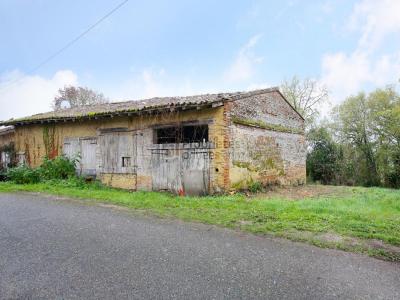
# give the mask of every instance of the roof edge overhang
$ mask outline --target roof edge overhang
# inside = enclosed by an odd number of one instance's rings
[[[281,89],[277,88],[276,93],[277,91],[280,95],[288,104],[300,117],[303,121],[305,121],[304,117],[300,114],[298,110],[289,102],[280,90]]]
[[[45,124],[67,122],[72,122],[103,119],[107,118],[122,117],[126,116],[129,117],[133,116],[154,115],[160,113],[171,113],[183,111],[192,111],[210,108],[215,108],[223,105],[223,103],[228,99],[220,99],[216,101],[204,103],[194,104],[177,104],[153,107],[146,107],[142,109],[138,109],[106,112],[92,113],[82,115],[78,116],[69,116],[55,117],[43,118],[21,119],[12,120],[4,121],[0,121],[0,126],[19,126],[37,124]]]
[[[9,133],[14,133],[15,131],[15,130],[14,126],[6,126],[8,127],[0,128],[0,136],[2,135],[11,134]],[[2,126],[1,123],[0,126]]]

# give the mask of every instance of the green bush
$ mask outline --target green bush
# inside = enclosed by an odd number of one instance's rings
[[[7,174],[5,169],[0,168],[0,182],[2,181],[6,181],[7,179],[7,175],[5,174]]]
[[[319,182],[323,184],[336,184],[339,180],[341,169],[341,163],[343,156],[340,146],[334,141],[330,132],[324,127],[310,129],[308,136],[308,141],[312,150],[307,155],[306,165],[307,175],[313,182]]]
[[[261,183],[258,181],[252,181],[248,184],[248,188],[250,192],[255,193],[261,191],[263,187]]]
[[[25,165],[20,166],[13,168],[8,169],[5,175],[6,179],[14,182],[18,184],[28,184],[37,183],[43,181],[49,181],[53,180],[57,181],[62,180],[75,178],[75,166],[77,162],[77,159],[70,159],[64,156],[60,156],[51,160],[46,158],[40,167],[36,168],[31,168]],[[78,185],[79,178],[74,184]]]
[[[46,158],[42,164],[38,169],[40,173],[41,180],[62,179],[66,179],[75,176],[75,166],[78,160],[74,159],[70,159],[64,156],[60,156],[50,160]]]
[[[14,182],[18,184],[28,184],[37,183],[41,181],[40,173],[38,169],[33,169],[24,165],[9,169],[8,170],[6,174],[7,179]]]

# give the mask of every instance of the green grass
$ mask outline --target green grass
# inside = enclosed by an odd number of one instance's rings
[[[338,248],[348,250],[349,246],[341,242],[323,241],[315,237],[325,233],[332,233],[336,235],[364,240],[378,239],[389,245],[400,246],[400,191],[380,188],[355,188],[343,187],[341,193],[293,201],[282,198],[273,198],[263,199],[249,198],[243,195],[198,197],[179,197],[164,193],[148,192],[131,192],[108,188],[96,184],[76,185],[67,181],[23,185],[19,185],[7,182],[0,184],[0,192],[15,192],[20,191],[39,192],[85,199],[91,199],[144,211],[157,216],[172,217],[189,221],[193,221],[233,228],[237,228],[259,234],[271,234],[309,242],[318,246]],[[360,250],[358,246],[353,249],[373,255],[380,256],[381,249],[364,248]],[[400,255],[392,260],[400,260]]]

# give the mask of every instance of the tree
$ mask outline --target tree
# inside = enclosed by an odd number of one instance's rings
[[[369,106],[367,96],[363,93],[361,93],[356,96],[349,97],[340,105],[334,108],[333,112],[336,130],[342,143],[355,148],[355,150],[361,154],[360,158],[358,171],[359,178],[363,178],[364,185],[370,186],[379,185],[379,180],[377,170],[375,147],[375,142],[376,140],[370,126],[371,122],[371,111]]]
[[[378,89],[370,94],[368,98],[368,104],[371,110],[371,129],[377,141],[377,149],[376,151],[378,170],[385,186],[394,187],[400,187],[400,97],[393,88],[389,86],[385,89]]]
[[[369,186],[372,185],[381,185],[395,187],[400,187],[400,97],[392,87],[388,87],[384,89],[378,89],[367,95],[363,93],[349,97],[340,105],[333,110],[334,121],[333,125],[337,134],[338,139],[344,148],[346,159],[356,165],[354,177],[356,183]]]
[[[311,129],[309,133],[309,142],[311,150],[309,152],[307,156],[307,175],[314,181],[319,181],[324,184],[335,184],[339,182],[340,164],[342,153],[340,147],[333,140],[327,128],[323,127]]]
[[[308,127],[313,123],[315,119],[319,114],[318,108],[323,102],[327,101],[329,93],[326,87],[319,84],[317,80],[312,79],[308,78],[302,80],[295,76],[291,80],[286,80],[281,84],[280,88],[282,92],[285,97],[291,104],[303,117],[306,121],[306,127]]]
[[[86,87],[82,87],[66,86],[58,91],[59,94],[54,98],[52,106],[54,110],[59,110],[65,107],[64,104],[71,108],[89,105],[98,104],[108,103],[109,101],[103,94],[92,90]]]

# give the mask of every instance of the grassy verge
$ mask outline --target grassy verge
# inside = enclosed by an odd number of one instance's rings
[[[94,184],[78,185],[65,181],[20,185],[7,182],[0,184],[0,192],[15,192],[20,191],[39,192],[85,199],[91,199],[144,211],[158,216],[179,218],[183,220],[200,222],[232,228],[236,228],[258,234],[270,234],[300,241],[304,241],[322,247],[327,247],[366,253],[373,256],[395,261],[400,261],[400,191],[380,188],[354,188],[342,187],[340,194],[321,195],[294,201],[275,195],[270,198],[247,197],[243,195],[204,197],[179,197],[163,193],[147,192],[131,192],[113,189]]]

